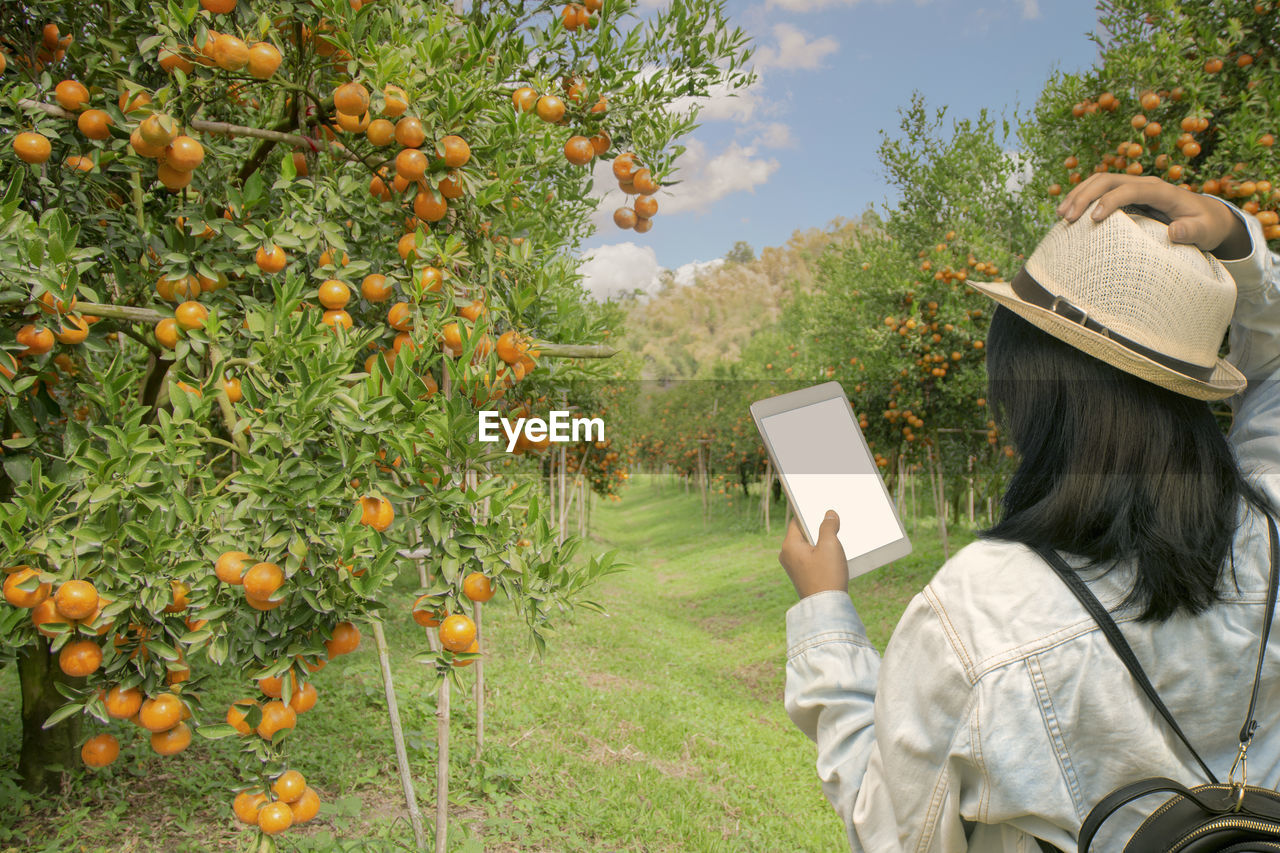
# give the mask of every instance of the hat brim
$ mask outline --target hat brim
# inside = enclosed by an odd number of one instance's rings
[[[1225,399],[1245,390],[1248,381],[1229,361],[1219,358],[1209,379],[1204,381],[1177,372],[1133,351],[1104,335],[1092,331],[1050,310],[1029,303],[1016,296],[1009,281],[977,282],[970,280],[968,284],[1013,311],[1045,332],[1068,344],[1119,369],[1185,396],[1208,401]]]

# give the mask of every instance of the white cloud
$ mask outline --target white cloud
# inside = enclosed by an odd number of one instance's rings
[[[684,114],[696,106],[701,108],[697,118],[701,122],[719,120],[743,122],[750,120],[762,103],[762,90],[763,75],[757,75],[756,81],[746,88],[734,89],[726,82],[717,83],[709,87],[707,97],[682,96],[673,100],[667,108],[671,114]]]
[[[673,271],[673,278],[675,283],[680,286],[692,285],[698,276],[715,271],[725,264],[724,258],[717,258],[709,261],[693,261],[680,266]]]
[[[579,268],[584,280],[583,284],[598,301],[639,289],[648,294],[656,293],[660,287],[659,267],[654,250],[649,246],[639,246],[631,241],[599,247],[588,252]]]
[[[790,148],[797,146],[797,141],[792,134],[788,125],[775,122],[762,127],[754,144],[770,148]]]
[[[780,23],[773,26],[773,34],[777,40],[777,46],[766,46],[757,51],[754,57],[756,70],[768,68],[816,70],[820,67],[824,58],[840,49],[835,37],[825,36],[810,40],[806,34],[790,24]]]
[[[838,5],[849,6],[857,5],[864,0],[767,0],[766,8],[781,8],[794,12],[808,12],[815,11]],[[923,5],[928,0],[916,0],[916,5]],[[881,4],[894,0],[875,0]]]
[[[1038,0],[1021,0],[1022,12],[1023,18],[1029,20],[1040,18],[1040,10]]]

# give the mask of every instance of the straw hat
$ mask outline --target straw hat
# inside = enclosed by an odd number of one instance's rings
[[[1047,234],[1011,282],[968,283],[1053,336],[1117,368],[1181,394],[1201,400],[1222,400],[1246,389],[1245,376],[1218,355],[1236,304],[1236,284],[1221,262],[1193,246],[1171,242],[1167,225],[1130,207],[1119,210],[1097,223],[1088,211],[1072,223],[1061,219]]]

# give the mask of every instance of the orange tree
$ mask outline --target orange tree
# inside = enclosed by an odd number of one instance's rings
[[[568,566],[557,548],[518,549],[510,504],[529,500],[531,484],[490,476],[466,483],[498,455],[475,439],[478,408],[556,397],[573,370],[546,371],[559,343],[594,344],[593,330],[576,325],[573,249],[589,229],[589,170],[571,136],[590,140],[594,157],[626,151],[660,183],[672,174],[673,141],[694,127],[694,117],[666,111],[675,98],[744,83],[745,37],[726,23],[721,5],[677,2],[643,21],[621,0],[562,8],[549,4],[477,3],[464,15],[445,5],[364,0],[186,0],[182,2],[26,0],[0,8],[0,99],[6,106],[0,168],[6,190],[0,230],[0,303],[6,312],[0,381],[6,399],[0,513],[6,604],[0,616],[0,660],[18,664],[24,695],[23,781],[41,789],[77,760],[103,767],[116,757],[124,720],[138,723],[161,755],[185,749],[192,732],[245,740],[236,816],[270,836],[314,814],[315,797],[286,772],[288,732],[315,701],[324,661],[359,644],[358,623],[377,616],[399,566],[396,550],[424,543],[430,550],[429,601],[461,613],[464,575],[481,571],[537,625],[609,565],[608,558]],[[233,667],[245,677],[245,700],[228,709],[202,707],[202,667]],[[443,672],[471,656],[449,642],[429,656]],[[79,724],[87,715],[115,727],[85,741]]]

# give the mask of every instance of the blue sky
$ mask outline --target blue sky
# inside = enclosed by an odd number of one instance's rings
[[[618,190],[604,200],[597,215],[598,232],[584,244],[583,274],[594,293],[653,286],[659,267],[678,271],[685,281],[698,264],[718,259],[739,239],[756,248],[783,245],[794,230],[821,227],[838,217],[854,218],[869,206],[891,203],[876,157],[881,131],[897,132],[899,110],[919,90],[930,107],[948,106],[948,116],[972,116],[984,107],[997,114],[1029,110],[1054,68],[1072,72],[1093,65],[1098,47],[1087,37],[1097,24],[1092,0],[731,0],[726,5],[730,19],[753,37],[759,82],[736,98],[714,97],[704,106],[702,126],[684,141],[690,150],[679,160],[681,185],[657,196],[660,208],[649,233],[620,230],[611,222],[612,211],[621,204]],[[607,163],[601,163],[597,187],[614,186]]]

